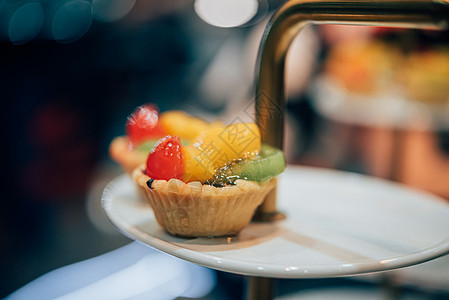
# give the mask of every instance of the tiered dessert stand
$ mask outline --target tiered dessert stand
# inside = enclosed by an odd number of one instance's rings
[[[247,298],[252,299],[271,299],[273,295],[272,278],[326,278],[378,272],[409,266],[449,254],[449,203],[432,195],[412,190],[395,183],[356,174],[320,169],[289,166],[279,178],[277,192],[262,203],[257,215],[265,222],[253,222],[235,237],[187,239],[171,236],[158,225],[151,210],[138,196],[131,180],[126,174],[109,183],[102,196],[102,204],[109,219],[125,235],[169,254],[209,268],[248,276],[249,280]],[[257,81],[256,106],[256,119],[262,134],[262,141],[281,149],[283,140],[284,93],[284,64],[287,51],[291,42],[301,29],[310,24],[341,24],[420,28],[448,28],[449,16],[449,3],[444,1],[414,0],[326,0],[289,0],[274,15],[266,30],[262,44],[259,59],[260,72]]]

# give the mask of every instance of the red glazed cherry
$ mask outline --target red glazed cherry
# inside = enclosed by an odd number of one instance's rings
[[[181,179],[184,172],[184,168],[182,154],[182,148],[180,139],[176,136],[167,136],[159,140],[148,156],[146,169],[145,171],[148,176],[155,179],[159,179],[168,180],[172,178]]]
[[[139,144],[146,140],[159,138],[165,135],[164,131],[159,121],[159,112],[155,105],[147,104],[142,106],[137,107],[134,111],[128,118],[126,124],[126,132],[132,143]]]

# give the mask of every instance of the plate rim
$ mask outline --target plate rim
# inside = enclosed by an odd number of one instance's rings
[[[426,248],[430,249],[417,253],[410,253],[382,262],[373,259],[363,263],[349,264],[351,263],[329,265],[325,268],[321,265],[303,265],[299,268],[293,265],[291,269],[277,265],[275,267],[265,264],[262,268],[257,266],[252,262],[248,262],[215,256],[209,253],[200,252],[183,247],[176,242],[167,241],[154,236],[128,224],[118,216],[112,208],[114,188],[122,181],[133,181],[126,173],[116,177],[106,185],[101,196],[101,204],[106,216],[115,228],[121,233],[131,239],[173,256],[208,268],[231,273],[249,276],[277,278],[327,278],[353,276],[392,270],[423,263],[445,255],[449,254],[449,235],[444,239]],[[357,173],[324,168],[297,166],[288,165],[287,169],[294,172],[296,169],[338,174],[361,177],[365,179],[377,181],[392,186],[419,194],[425,197],[446,205],[447,201],[430,193],[408,187],[398,183],[379,178]],[[182,238],[169,236],[176,240],[188,240]],[[282,226],[284,221],[273,222]],[[153,214],[150,207],[149,212]]]

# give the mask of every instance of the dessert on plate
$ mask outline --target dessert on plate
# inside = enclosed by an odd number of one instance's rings
[[[409,54],[401,70],[401,83],[404,87],[406,98],[428,103],[440,103],[449,102],[449,46],[437,46],[427,50],[415,51]]]
[[[336,44],[330,51],[324,65],[326,74],[345,90],[355,93],[369,95],[376,95],[382,92],[389,87],[394,80],[395,75],[393,71],[396,65],[400,64],[401,58],[399,51],[396,47],[378,40],[364,39],[358,39]]]
[[[145,104],[138,107],[128,116],[125,127],[126,135],[117,137],[113,139],[109,147],[109,154],[111,158],[119,164],[126,173],[131,174],[134,169],[140,164],[145,163],[149,152],[160,138],[166,135],[175,135],[181,138],[184,144],[186,143],[201,132],[208,128],[221,125],[221,122],[208,123],[204,120],[191,116],[185,112],[174,110],[161,113],[155,105],[151,104]]]
[[[361,39],[347,40],[337,43],[330,48],[324,64],[324,72],[333,83],[350,93],[374,97],[395,93],[405,100],[417,101],[434,104],[439,103],[447,103],[449,99],[449,86],[447,78],[449,78],[449,46],[447,42],[447,32],[440,33],[433,31],[377,28],[371,35]]]
[[[189,122],[183,124],[185,115],[179,111],[161,115],[157,125],[166,130],[150,150],[140,151],[145,153],[146,159],[132,170],[132,176],[139,189],[139,193],[152,208],[157,221],[165,230],[174,235],[185,237],[212,237],[234,235],[249,224],[257,208],[265,199],[268,193],[276,187],[276,176],[285,170],[285,159],[282,151],[261,143],[260,131],[255,123],[238,123],[225,126],[220,123],[205,123],[201,130],[186,130]],[[128,150],[128,155],[133,155],[135,150]]]

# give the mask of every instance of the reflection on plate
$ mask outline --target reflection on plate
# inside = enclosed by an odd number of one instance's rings
[[[427,291],[444,292],[449,292],[449,255],[445,255],[445,256],[437,258],[427,262],[410,267],[397,269],[387,273],[389,281],[395,285],[393,286],[406,287],[419,287],[419,288]],[[360,280],[371,282],[381,282],[385,280],[385,273],[375,273],[356,277]]]
[[[287,220],[271,223],[252,223],[236,236],[210,239],[202,238],[185,239],[169,235],[157,224],[150,208],[139,199],[131,179],[126,175],[120,176],[108,185],[102,196],[102,204],[108,217],[125,235],[172,255],[200,265],[224,271],[253,276],[285,278],[313,278],[352,275],[388,270],[416,264],[449,253],[449,204],[437,197],[408,189],[393,183],[356,174],[320,169],[289,166],[279,178],[278,207],[287,214]]]
[[[443,104],[428,104],[421,102],[404,99],[401,92],[393,90],[385,91],[374,96],[351,93],[342,88],[331,79],[325,76],[321,76],[316,79],[312,88],[313,100],[313,104],[319,113],[332,120],[345,123],[368,126],[392,126],[400,128],[434,129],[443,130],[449,129],[449,103]]]

